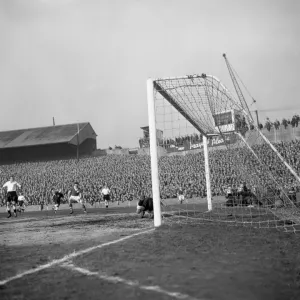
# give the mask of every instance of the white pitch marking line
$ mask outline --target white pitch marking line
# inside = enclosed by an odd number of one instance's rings
[[[90,271],[86,269],[78,267],[73,264],[69,262],[67,262],[60,266],[62,267],[74,271],[76,271],[87,276],[94,276],[102,280],[104,280],[115,284],[120,283],[122,283],[129,286],[136,287],[142,290],[152,291],[158,293],[166,295],[173,298],[173,299],[186,300],[204,300],[203,298],[201,299],[197,299],[186,294],[184,294],[177,292],[172,292],[164,289],[159,286],[155,285],[156,286],[148,286],[142,285],[136,280],[129,280],[122,278],[118,276],[111,276],[107,275],[104,273]]]
[[[47,269],[55,265],[64,263],[65,262],[80,255],[85,254],[94,250],[98,249],[114,244],[125,241],[126,240],[139,235],[152,232],[156,229],[152,228],[147,230],[129,235],[119,239],[108,242],[91,247],[87,248],[83,250],[66,255],[60,259],[57,259],[50,262],[46,264],[41,265],[37,267],[23,272],[11,277],[7,278],[4,280],[0,281],[0,286],[2,286],[12,281],[23,277],[27,275],[33,274],[45,269]]]

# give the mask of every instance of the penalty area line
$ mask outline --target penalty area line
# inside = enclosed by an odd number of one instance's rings
[[[41,265],[37,267],[20,273],[14,276],[5,279],[0,281],[0,286],[6,285],[8,283],[14,280],[19,279],[27,275],[33,274],[38,272],[52,267],[56,265],[64,263],[69,260],[81,255],[92,251],[98,249],[118,243],[122,242],[136,236],[152,232],[156,229],[154,228],[150,228],[152,229],[147,228],[149,229],[129,235],[116,240],[111,241],[104,243],[91,247],[66,255],[60,259],[56,259],[46,264]]]
[[[150,291],[166,295],[172,298],[172,299],[185,300],[204,300],[203,298],[201,299],[196,298],[189,296],[189,295],[177,292],[172,292],[164,289],[159,286],[155,285],[156,286],[149,286],[140,284],[139,281],[135,280],[128,280],[118,276],[111,276],[101,272],[95,272],[79,267],[76,266],[70,262],[66,262],[60,266],[63,267],[63,268],[78,272],[87,276],[93,277],[91,276],[93,276],[97,278],[111,283],[116,284],[120,283],[125,285],[138,288],[141,290]]]

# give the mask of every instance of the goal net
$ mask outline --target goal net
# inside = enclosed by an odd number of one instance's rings
[[[249,109],[233,96],[223,84],[214,76],[203,74],[197,75],[153,80],[149,79],[147,85],[152,183],[152,188],[154,203],[154,224],[159,227],[162,222],[219,222],[234,225],[253,226],[261,228],[282,227],[288,231],[297,231],[300,227],[300,212],[297,201],[296,194],[300,187],[300,178],[289,163],[290,159],[284,151],[281,144],[271,144],[254,123]],[[161,208],[160,199],[167,205]]]

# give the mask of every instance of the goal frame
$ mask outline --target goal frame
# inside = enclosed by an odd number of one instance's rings
[[[162,222],[161,205],[159,181],[158,160],[157,140],[156,129],[156,113],[155,94],[155,90],[175,109],[203,136],[203,146],[204,158],[207,198],[208,211],[212,210],[211,186],[210,177],[208,142],[208,137],[216,134],[211,132],[205,132],[185,111],[168,93],[166,93],[159,83],[161,81],[186,79],[209,78],[217,82],[231,99],[235,99],[227,88],[222,83],[218,78],[212,75],[200,74],[182,76],[159,78],[155,79],[149,78],[147,81],[147,92],[148,114],[150,141],[151,176],[154,211],[154,226],[157,227],[161,226]],[[285,160],[278,151],[259,129],[250,119],[252,119],[241,106],[241,112],[255,128],[259,135],[281,161],[300,184],[300,177],[297,173]],[[253,154],[256,155],[243,137],[239,134],[240,138]]]
[[[153,200],[154,212],[154,227],[158,227],[162,225],[161,203],[160,194],[158,163],[157,139],[156,132],[156,126],[155,103],[154,96],[155,82],[160,80],[181,79],[185,78],[188,79],[194,76],[182,76],[180,77],[171,77],[167,78],[153,79],[149,78],[147,81],[147,91],[148,113],[149,132],[151,168],[152,196]],[[202,134],[203,138],[203,146],[204,156],[205,172],[207,195],[207,199],[208,211],[212,211],[211,181],[210,183],[209,155],[207,135],[182,111],[180,109],[170,98],[164,96],[165,99],[180,113]],[[201,76],[195,74],[194,77],[203,77],[203,76],[216,78],[214,76],[202,74]]]

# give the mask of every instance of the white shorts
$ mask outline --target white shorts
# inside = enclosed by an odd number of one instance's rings
[[[184,199],[184,195],[179,195],[178,198],[179,201],[184,201],[185,197]]]
[[[80,196],[73,196],[71,195],[69,199],[71,202],[82,203],[83,202],[83,198],[82,200]]]

